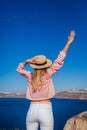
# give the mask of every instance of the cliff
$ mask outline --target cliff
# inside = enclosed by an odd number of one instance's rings
[[[87,111],[83,112],[71,118],[67,121],[65,126],[63,130],[87,130]]]
[[[79,89],[81,90],[68,90],[57,92],[56,91],[56,95],[53,97],[58,98],[62,98],[75,99],[80,99],[87,100],[87,90]]]

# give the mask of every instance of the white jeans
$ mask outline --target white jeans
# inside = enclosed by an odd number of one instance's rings
[[[52,104],[50,103],[32,103],[31,102],[30,107],[27,113],[26,120],[26,126],[27,130],[38,130],[38,126],[40,123],[40,130],[53,130],[54,121],[53,120]]]

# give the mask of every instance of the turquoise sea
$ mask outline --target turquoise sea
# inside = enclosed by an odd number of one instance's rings
[[[0,130],[26,130],[26,126],[25,122],[26,118],[26,114],[30,104],[30,100],[23,98],[0,98]],[[68,119],[73,116],[80,113],[80,112],[87,111],[87,100],[79,100],[63,99],[58,99],[54,98],[50,100],[52,101],[52,103],[54,118],[54,130],[63,130],[63,128],[67,120]]]

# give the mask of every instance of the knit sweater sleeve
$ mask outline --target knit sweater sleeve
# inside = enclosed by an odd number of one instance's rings
[[[51,75],[55,73],[63,66],[65,57],[66,57],[66,53],[62,51],[61,50],[57,58],[54,62],[50,67],[48,70],[48,71]]]

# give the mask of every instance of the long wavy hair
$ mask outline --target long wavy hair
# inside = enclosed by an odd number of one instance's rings
[[[32,88],[34,93],[41,90],[42,88],[43,83],[42,82],[42,78],[46,73],[46,69],[35,69],[34,72],[31,73],[31,80]]]

